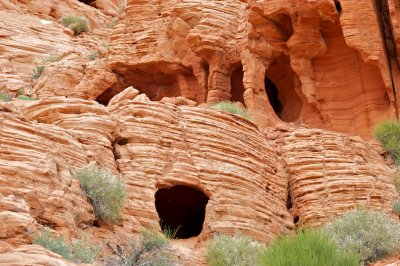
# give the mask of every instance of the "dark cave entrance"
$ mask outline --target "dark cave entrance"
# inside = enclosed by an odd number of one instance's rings
[[[342,13],[342,7],[340,1],[336,0],[334,0],[335,6],[338,13],[340,16]]]
[[[279,101],[278,94],[278,89],[274,83],[267,77],[265,77],[264,83],[266,92],[270,103],[275,113],[280,117],[283,108],[281,102]]]
[[[95,5],[96,0],[78,0],[79,2],[89,5],[93,6],[94,3]]]
[[[295,81],[298,79],[291,67],[289,56],[281,55],[272,62],[266,70],[264,81],[265,91],[268,97],[271,106],[276,114],[282,121],[289,122],[297,121],[301,113],[302,107],[302,101],[296,91]]]
[[[244,104],[245,104],[244,99],[244,92],[245,90],[243,82],[244,73],[243,72],[243,68],[241,64],[240,67],[237,68],[232,71],[230,82],[231,84],[231,92],[230,90],[231,96],[231,101],[236,102],[240,102]]]
[[[162,188],[157,191],[155,195],[155,204],[160,220],[160,225],[163,231],[167,229],[177,232],[175,238],[181,239],[185,239],[199,235],[202,230],[205,217],[205,208],[208,202],[208,198],[202,191],[182,185],[177,185],[169,188]]]

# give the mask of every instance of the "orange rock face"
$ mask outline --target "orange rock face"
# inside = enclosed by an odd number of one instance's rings
[[[171,241],[177,265],[203,265],[207,241],[216,233],[234,234],[239,231],[267,244],[283,233],[293,233],[297,226],[318,226],[359,205],[391,213],[394,200],[398,198],[393,179],[394,167],[384,160],[374,144],[364,141],[371,138],[371,129],[379,120],[398,117],[399,52],[400,34],[398,3],[394,0],[365,0],[362,5],[352,0],[231,0],[219,1],[197,0],[164,1],[148,0],[78,1],[0,0],[0,265],[75,265],[31,242],[43,224],[69,239],[85,232],[97,243],[114,246],[130,239],[146,227],[160,229],[177,228],[178,239]],[[120,224],[112,226],[97,221],[91,204],[74,175],[76,169],[95,164],[120,175],[127,188],[128,194]],[[253,121],[212,109],[207,105],[223,100],[231,100],[248,109]],[[60,24],[60,18],[67,15],[86,16],[91,30],[77,36]],[[22,90],[24,94],[39,98],[35,101],[14,100],[2,103],[3,93],[15,96]],[[42,74],[32,77],[32,70],[44,65]]]

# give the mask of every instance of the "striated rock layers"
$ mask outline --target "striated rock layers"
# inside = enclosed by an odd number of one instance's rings
[[[293,231],[296,222],[306,226],[319,225],[359,205],[390,212],[396,194],[390,168],[374,148],[359,138],[313,129],[294,129],[286,128],[265,131],[264,135],[260,133],[254,124],[243,118],[211,109],[151,102],[131,88],[110,101],[110,107],[105,107],[95,102],[61,97],[42,100],[21,107],[20,111],[11,108],[13,102],[2,105],[0,129],[1,150],[0,155],[0,218],[13,223],[11,227],[0,227],[0,235],[4,245],[13,246],[30,243],[40,224],[49,226],[65,236],[72,237],[83,231],[93,235],[98,242],[114,242],[146,227],[160,227],[160,219],[169,222],[162,212],[174,213],[178,216],[185,211],[174,206],[162,204],[175,201],[176,196],[168,193],[180,188],[179,202],[192,203],[196,193],[205,199],[205,214],[191,221],[199,224],[199,231],[185,226],[185,220],[171,221],[183,223],[182,238],[199,235],[197,249],[216,232],[232,234],[238,230],[258,240],[269,242],[282,233]],[[105,226],[93,227],[95,220],[92,207],[73,175],[75,170],[86,165],[92,161],[121,174],[128,190],[128,198],[123,213],[123,222],[113,228]]]

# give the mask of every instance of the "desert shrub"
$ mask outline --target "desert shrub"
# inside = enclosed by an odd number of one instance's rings
[[[29,96],[24,95],[20,95],[19,94],[18,99],[23,100],[34,101],[38,100]]]
[[[50,64],[56,62],[58,62],[60,59],[60,57],[56,55],[50,55],[46,57],[41,60],[41,65],[45,65]]]
[[[32,79],[36,79],[35,80],[39,79],[42,74],[43,70],[44,72],[45,66],[43,65],[40,65],[36,66],[33,70]]]
[[[261,252],[263,249],[262,245],[246,236],[238,234],[231,236],[221,234],[217,234],[210,242],[208,246],[207,253],[207,260],[210,266],[228,266],[232,265],[239,266],[250,266],[255,265]]]
[[[394,174],[394,184],[396,188],[396,190],[399,194],[400,192],[400,171],[396,171]]]
[[[74,31],[75,35],[78,35],[83,32],[88,32],[89,30],[89,25],[87,20],[85,17],[77,16],[66,16],[61,18],[61,22],[64,26],[69,28]]]
[[[110,25],[110,28],[113,29],[114,29],[114,28],[118,21],[118,17],[114,17]]]
[[[95,245],[92,243],[87,239],[81,240],[83,239],[73,239],[71,245],[71,252],[73,257],[73,261],[79,263],[94,263],[96,259],[102,248],[102,246],[100,245]]]
[[[104,264],[108,266],[142,266],[146,265],[163,266],[173,265],[171,258],[170,250],[168,241],[166,237],[156,231],[151,229],[148,229],[141,232],[139,242],[132,240],[129,246],[124,248],[120,248],[116,251],[114,251],[117,255],[110,258],[106,259]]]
[[[400,123],[397,121],[388,121],[390,120],[381,122],[375,127],[374,132],[374,137],[379,141],[380,141],[384,148],[390,153],[394,160],[398,163],[400,162]]]
[[[59,237],[54,235],[47,229],[45,229],[38,235],[34,238],[33,243],[33,244],[37,244],[42,246],[47,249],[55,253],[60,255],[65,258],[69,260],[72,260],[72,254],[70,245],[66,242],[62,236]]]
[[[358,210],[354,210],[349,212],[339,219],[326,225],[324,231],[328,233],[341,249],[355,253],[359,255],[361,260],[364,264],[375,261],[391,253],[399,251],[400,245],[400,224],[393,220],[387,215],[376,211]]]
[[[119,178],[115,176],[107,169],[101,169],[94,167],[86,167],[76,172],[75,177],[80,180],[81,186],[93,203],[96,217],[105,222],[113,224],[118,223],[121,219],[121,213],[123,209],[126,196],[126,190],[123,183]]]
[[[279,239],[266,249],[264,253],[261,255],[259,265],[278,266],[289,266],[293,265],[300,266],[354,266],[359,265],[359,259],[356,254],[343,252],[339,250],[337,244],[326,234],[318,230],[304,230],[306,231],[301,231],[295,236],[285,236]]]
[[[96,59],[97,57],[98,59],[99,53],[97,50],[92,51],[89,55],[88,58],[90,61],[91,59],[91,61]]]
[[[393,205],[393,209],[396,214],[400,215],[400,201],[398,200],[396,201],[395,201]]]
[[[251,120],[251,118],[247,110],[241,108],[236,105],[235,104],[234,102],[226,101],[222,101],[211,105],[212,108],[223,111],[238,115],[243,117],[249,120]]]
[[[58,254],[67,259],[79,263],[94,263],[97,256],[101,250],[101,246],[97,246],[87,240],[75,239],[70,243],[66,242],[62,236],[57,236],[52,234],[49,229],[44,229],[41,233],[34,238],[33,244],[38,244],[51,251]]]
[[[20,95],[24,95],[24,88],[22,87],[20,88],[19,88],[17,92],[18,96]]]
[[[0,102],[8,102],[12,100],[12,96],[10,94],[6,93],[4,93],[0,92]]]

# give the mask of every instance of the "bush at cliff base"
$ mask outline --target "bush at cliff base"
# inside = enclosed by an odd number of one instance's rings
[[[241,116],[249,120],[251,120],[251,118],[248,112],[244,109],[238,106],[233,102],[227,101],[222,101],[211,105],[212,108],[215,109],[227,112]]]
[[[341,250],[350,251],[359,255],[362,262],[367,266],[367,263],[376,261],[385,257],[386,256],[400,251],[400,224],[396,221],[392,220],[389,216],[383,213],[375,211],[359,210],[353,210],[344,215],[343,217],[330,223],[325,226],[324,230],[338,245]]]
[[[329,266],[360,266],[359,258],[356,254],[340,250],[335,242],[327,234],[320,230],[303,230],[294,236],[286,236],[282,237],[266,249],[266,251],[261,255],[259,264],[265,266]]]
[[[376,125],[375,129],[374,130],[374,136],[377,140],[381,142],[381,143],[387,152],[388,151],[396,162],[399,163],[400,161],[400,123],[397,121],[383,121]]]
[[[233,265],[240,266],[245,266],[256,265],[256,263],[260,254],[264,246],[246,236],[238,234],[231,236],[221,234],[217,234],[210,242],[208,246],[207,255],[207,260],[210,266],[229,266]]]

